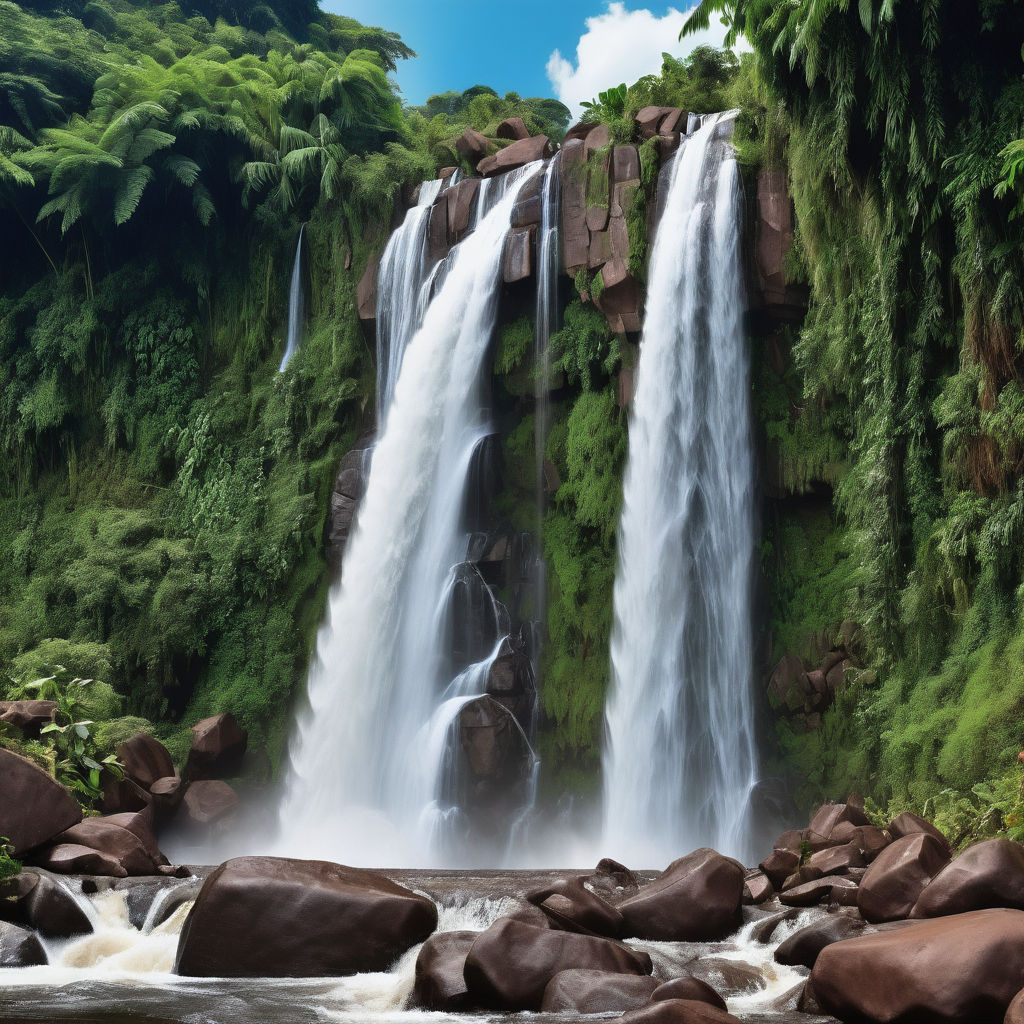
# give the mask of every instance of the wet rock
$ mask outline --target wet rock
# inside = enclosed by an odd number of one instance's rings
[[[510,711],[525,732],[531,728],[537,698],[533,667],[529,657],[506,638],[488,674],[486,690],[487,694]]]
[[[802,911],[797,907],[792,907],[776,913],[771,914],[758,921],[751,930],[750,935],[751,940],[766,945],[771,939],[779,925],[784,922],[793,920],[799,916]]]
[[[0,885],[0,918],[28,927],[49,938],[63,939],[89,933],[93,930],[91,922],[68,889],[44,872],[29,869]]]
[[[122,868],[126,875],[136,876],[155,874],[159,865],[168,863],[160,852],[148,824],[145,811],[85,819],[57,837],[57,843],[81,846],[95,851]]]
[[[870,863],[891,842],[891,838],[883,830],[871,825],[856,826],[849,822],[844,822],[835,827],[830,835],[831,840],[841,844],[854,844],[860,851],[866,863]]]
[[[0,747],[0,836],[6,837],[17,857],[47,842],[82,819],[81,807],[69,791],[34,763]]]
[[[511,229],[506,236],[502,258],[502,279],[507,285],[527,279],[533,274],[532,259],[535,231],[533,227]]]
[[[1024,973],[1024,913],[1016,910],[994,909],[913,923],[907,927],[852,939],[828,946],[820,953],[810,978],[814,993],[823,1010],[845,1021],[885,1021],[891,1024],[997,1024],[1020,989]]]
[[[374,255],[368,260],[366,268],[357,285],[356,294],[357,315],[365,327],[371,330],[376,320],[377,292],[377,285],[380,262],[380,255]]]
[[[468,126],[454,144],[458,154],[474,165],[494,150],[494,143],[479,132]]]
[[[238,776],[247,746],[247,735],[231,713],[223,713],[199,721],[191,727],[192,739],[184,776],[187,780],[224,778]]]
[[[1024,845],[1007,839],[995,839],[974,844],[940,870],[924,889],[910,915],[915,918],[938,917],[997,907],[1024,910]]]
[[[948,850],[929,833],[922,832],[898,838],[876,858],[866,872],[860,884],[857,904],[864,918],[871,922],[891,921],[908,917],[927,885],[950,860]]]
[[[951,854],[952,849],[948,839],[939,829],[925,819],[915,814],[908,812],[904,812],[895,818],[890,824],[887,830],[894,841],[901,838],[921,833],[929,834],[934,838]]]
[[[47,848],[45,852],[36,853],[33,858],[36,865],[59,874],[86,874],[124,878],[129,874],[116,858],[86,846],[78,844],[61,842]]]
[[[796,932],[780,944],[775,951],[774,958],[777,963],[790,966],[803,966],[812,969],[820,952],[828,945],[862,934],[866,926],[864,921],[858,917],[845,913],[835,913],[821,919]]]
[[[111,814],[144,810],[152,804],[154,798],[149,791],[130,779],[110,779],[104,784],[101,802],[101,810],[106,814]]]
[[[739,1020],[724,1010],[702,1001],[673,999],[653,1002],[638,1010],[630,1012],[618,1018],[618,1024],[740,1024]]]
[[[573,1012],[583,1014],[607,1013],[633,1010],[645,1005],[659,987],[659,982],[650,976],[636,976],[585,969],[570,969],[558,973],[550,980],[545,988],[541,1006],[542,1012]]]
[[[426,939],[437,926],[437,910],[433,902],[396,884],[379,874],[326,862],[264,857],[246,857],[226,861],[208,877],[181,930],[175,968],[180,975],[211,977],[293,977],[338,976],[387,970],[408,948]]]
[[[517,117],[510,117],[502,121],[498,126],[496,130],[496,138],[516,141],[529,138],[529,132],[521,118]]]
[[[541,135],[519,140],[480,161],[477,165],[477,171],[484,177],[489,177],[518,168],[535,161],[544,159],[551,154],[552,147],[547,136]]]
[[[629,273],[626,261],[622,259],[613,259],[600,270],[603,287],[599,294],[594,297],[595,304],[604,313],[612,331],[621,334],[639,331],[641,326],[642,302],[642,293],[638,283]]]
[[[658,986],[651,996],[651,1001],[656,1002],[676,999],[699,1002],[703,1002],[722,1010],[726,1010],[727,1006],[725,1001],[717,991],[704,981],[694,977],[680,977],[664,983]]]
[[[559,167],[561,199],[561,243],[563,268],[572,276],[580,269],[588,266],[589,258],[590,236],[586,221],[586,171],[584,142],[578,138],[563,142]]]
[[[46,965],[49,961],[36,933],[9,922],[0,921],[0,968]]]
[[[464,977],[465,961],[471,946],[479,936],[480,932],[464,930],[436,933],[429,937],[420,950],[416,962],[413,995],[414,1005],[425,1009],[439,1011],[453,1011],[463,1009],[468,1005],[468,992]]]
[[[459,182],[445,193],[447,204],[447,234],[449,243],[454,244],[462,240],[468,232],[472,214],[478,197],[480,178],[467,178]]]
[[[189,878],[185,881],[162,877],[136,881],[128,888],[126,898],[129,920],[134,927],[141,930],[152,913],[151,928],[156,928],[170,918],[182,905],[195,899],[198,895],[203,882],[200,878]]]
[[[759,871],[747,875],[744,885],[744,903],[758,905],[774,897],[775,889],[771,882],[763,872]]]
[[[427,233],[428,251],[428,260],[432,263],[441,259],[449,252],[448,229],[447,196],[442,193],[432,205],[429,216]]]
[[[739,863],[708,848],[702,848],[672,863],[657,879],[619,906],[625,925],[624,935],[661,941],[713,941],[723,938],[735,930],[739,922],[745,871]]]
[[[805,863],[786,879],[779,888],[782,894],[797,887],[824,877],[824,873],[820,868]]]
[[[1004,1020],[1004,1024],[1024,1024],[1024,989],[1013,1000],[1008,1007]]]
[[[526,900],[541,909],[555,927],[570,931],[618,939],[623,933],[624,922],[621,913],[599,895],[588,890],[580,878],[568,878],[527,894]]]
[[[225,782],[217,780],[202,780],[191,784],[186,791],[182,804],[182,811],[193,826],[207,826],[220,823],[229,819],[237,809],[239,802],[238,794]]]
[[[792,204],[787,190],[786,171],[766,170],[757,175],[757,215],[755,245],[755,265],[757,281],[762,301],[768,313],[778,319],[789,319],[800,315],[806,303],[806,291],[790,285],[787,280],[786,260],[793,243],[794,225]]]
[[[611,940],[561,931],[543,929],[506,918],[498,921],[478,937],[466,958],[465,978],[472,1001],[476,1004],[497,1009],[520,1010],[536,1010],[540,1008],[547,983],[560,971],[576,968],[635,975],[649,975],[651,971],[650,957]]]
[[[686,965],[685,969],[690,976],[704,982],[713,989],[727,998],[758,992],[767,987],[767,982],[759,969],[741,961],[717,957],[703,957]]]
[[[822,875],[846,873],[849,869],[864,867],[866,863],[863,855],[858,845],[850,843],[845,845],[833,847],[815,853],[808,859],[808,865],[821,871]]]
[[[777,849],[760,863],[759,867],[771,882],[775,888],[780,888],[790,876],[799,868],[801,859],[800,853],[787,849]]]
[[[147,791],[158,780],[165,777],[173,777],[176,773],[173,761],[165,746],[156,738],[144,733],[138,733],[117,747],[117,756],[124,767],[126,776]]]
[[[783,892],[780,897],[782,903],[789,906],[806,907],[822,902],[842,902],[844,891],[849,894],[849,898],[855,898],[858,890],[857,884],[845,876],[831,875],[798,885]]]
[[[15,726],[27,735],[37,736],[41,728],[53,721],[57,705],[55,701],[45,700],[18,700],[16,701],[0,701],[0,722]]]
[[[815,838],[830,839],[833,831],[837,826],[843,823],[849,823],[855,826],[861,826],[870,824],[862,809],[847,803],[840,803],[823,805],[815,814],[808,827],[809,839],[813,843]]]

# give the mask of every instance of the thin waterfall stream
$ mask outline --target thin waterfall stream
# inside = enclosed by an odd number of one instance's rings
[[[283,372],[302,344],[306,313],[306,302],[303,275],[303,245],[305,224],[300,226],[290,281],[286,347],[278,372]]]
[[[754,459],[749,404],[749,368],[742,322],[744,306],[740,242],[740,195],[738,173],[730,142],[734,114],[707,116],[674,159],[666,200],[654,241],[625,475],[612,647],[613,682],[606,706],[604,841],[609,853],[633,863],[662,863],[705,844],[740,859],[750,855],[745,828],[749,795],[756,780],[753,691]]]

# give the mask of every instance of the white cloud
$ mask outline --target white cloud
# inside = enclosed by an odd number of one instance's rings
[[[721,24],[713,23],[710,28],[678,40],[678,34],[689,11],[682,13],[671,7],[663,17],[657,17],[648,9],[626,10],[625,2],[609,2],[606,12],[586,19],[586,29],[577,43],[575,65],[556,49],[549,57],[546,70],[557,97],[578,117],[582,102],[596,98],[599,92],[623,82],[630,84],[646,74],[656,73],[660,70],[663,51],[681,58],[700,45],[723,46],[726,29]]]

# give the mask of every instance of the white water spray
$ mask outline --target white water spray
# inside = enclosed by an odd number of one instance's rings
[[[752,677],[753,663],[754,467],[749,406],[749,370],[742,321],[739,182],[729,139],[733,115],[709,117],[677,154],[651,257],[647,304],[630,432],[614,602],[615,618],[612,640],[613,681],[606,708],[604,843],[608,853],[634,864],[662,864],[705,844],[742,859],[748,856],[746,832],[748,798],[756,778]]]

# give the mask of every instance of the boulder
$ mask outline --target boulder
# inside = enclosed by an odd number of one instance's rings
[[[568,878],[527,894],[526,900],[541,909],[555,927],[570,931],[618,939],[622,935],[624,924],[622,914],[599,895],[587,889],[580,878]]]
[[[183,781],[178,776],[159,778],[150,788],[150,793],[153,798],[154,805],[161,811],[165,811],[173,809],[180,803],[185,791]]]
[[[989,908],[1002,907],[1024,910],[1024,845],[1007,839],[994,839],[974,844],[940,870],[924,889],[910,915],[915,918],[926,918],[952,915]]]
[[[231,713],[223,713],[202,720],[193,725],[191,745],[184,773],[186,780],[225,778],[238,775],[247,746],[247,733],[239,725]]]
[[[768,690],[769,701],[774,709],[792,713],[802,710],[806,696],[805,689],[806,671],[800,658],[793,654],[784,654],[776,664],[769,679]]]
[[[328,562],[334,572],[340,572],[343,557],[359,506],[365,491],[368,476],[369,462],[368,454],[375,439],[372,433],[363,436],[355,446],[342,457],[336,473],[330,500],[330,511],[327,523],[326,550]]]
[[[1024,911],[992,909],[914,923],[907,927],[851,939],[828,946],[819,954],[810,979],[814,995],[823,1010],[845,1021],[883,1021],[892,1024],[999,1024],[1014,997],[1024,986]]]
[[[441,259],[448,253],[450,246],[448,239],[448,225],[447,196],[443,193],[433,203],[430,210],[427,233],[428,261],[432,263]]]
[[[808,861],[808,865],[821,871],[822,875],[846,873],[850,868],[858,868],[866,866],[866,862],[859,846],[853,842],[845,845],[832,847],[819,851],[811,856]]]
[[[611,143],[611,136],[609,124],[604,123],[600,123],[590,129],[586,134],[584,142],[586,158],[589,158],[592,153],[601,151],[607,149]]]
[[[58,843],[34,855],[34,861],[36,865],[58,874],[86,874],[113,877],[127,877],[128,873],[116,858],[83,845],[71,843]]]
[[[763,170],[758,174],[756,199],[757,209],[754,255],[756,279],[762,302],[767,311],[782,320],[800,316],[807,295],[787,282],[786,261],[794,239],[794,219],[791,199],[788,193],[786,172],[782,170]]]
[[[507,285],[530,278],[533,272],[532,259],[536,227],[512,228],[506,236],[502,260],[502,279]]]
[[[744,903],[756,905],[771,899],[775,893],[774,887],[766,875],[760,870],[747,875],[744,884]]]
[[[447,229],[447,238],[449,243],[454,244],[462,240],[468,232],[479,193],[480,178],[465,178],[446,191]]]
[[[813,968],[819,954],[827,946],[862,934],[866,926],[864,921],[858,917],[844,912],[829,915],[792,934],[777,947],[774,953],[775,962],[783,965]]]
[[[651,957],[612,940],[557,930],[544,929],[504,917],[477,937],[467,956],[464,975],[472,1001],[476,1004],[496,1009],[521,1010],[537,1010],[541,1007],[545,988],[550,980],[561,971],[575,968],[642,976],[651,974]]]
[[[571,276],[578,270],[588,266],[589,259],[590,237],[586,222],[586,171],[584,142],[577,138],[563,143],[559,168],[561,199],[561,236],[562,266]]]
[[[380,255],[373,255],[368,261],[364,272],[357,285],[356,294],[357,313],[360,320],[366,327],[372,327],[376,320],[377,290],[377,282],[380,263]]]
[[[726,1001],[712,987],[702,980],[692,977],[680,977],[659,985],[650,998],[652,1002],[671,1000],[677,999],[690,1001],[703,1002],[722,1010],[727,1010]]]
[[[888,831],[893,840],[921,833],[929,834],[934,838],[951,854],[952,849],[948,839],[939,829],[925,819],[910,812],[904,812],[898,816],[890,823]]]
[[[57,837],[57,844],[85,847],[98,853],[121,868],[126,876],[139,876],[155,874],[159,865],[168,863],[160,852],[144,817],[146,812],[128,813],[85,819]]]
[[[32,735],[37,735],[42,727],[52,722],[57,708],[56,702],[48,700],[19,700],[15,701],[0,701],[0,722],[15,726],[23,732]]]
[[[850,905],[850,901],[855,901],[858,890],[858,884],[849,878],[839,875],[830,875],[800,884],[783,891],[779,899],[784,905],[800,907],[811,906],[824,901]]]
[[[736,929],[740,921],[745,871],[739,863],[708,848],[702,848],[674,862],[654,881],[618,906],[625,923],[624,935],[660,941],[712,941],[722,939]]]
[[[0,968],[46,965],[49,961],[36,933],[9,922],[0,921]]]
[[[737,1018],[716,1006],[702,1001],[671,999],[653,1002],[642,1008],[625,1014],[617,1019],[617,1024],[742,1024]]]
[[[1004,1024],[1024,1024],[1024,989],[1013,1000],[1008,1007],[1004,1020]]]
[[[464,930],[436,933],[430,936],[423,945],[417,957],[413,993],[413,1005],[424,1009],[439,1011],[453,1011],[465,1008],[468,1002],[468,992],[464,977],[465,960],[470,949],[480,932]]]
[[[190,824],[198,826],[207,826],[225,821],[235,812],[239,803],[239,796],[227,783],[217,780],[203,780],[191,784],[186,791],[182,803],[182,808]]]
[[[771,882],[775,888],[780,888],[785,881],[799,868],[801,859],[800,853],[787,849],[777,849],[760,863],[759,867]]]
[[[726,998],[752,994],[764,990],[767,986],[766,980],[759,968],[744,962],[723,957],[705,956],[686,964],[685,969],[690,976],[703,982]]]
[[[866,825],[870,824],[862,809],[848,803],[824,804],[812,818],[808,828],[813,843],[813,837],[819,837],[823,839],[830,839],[833,829],[843,823],[849,823],[855,826]]]
[[[5,837],[11,845],[15,856],[19,856],[47,842],[82,819],[81,807],[69,791],[34,763],[0,747],[0,836]]]
[[[640,166],[637,148],[631,145],[620,146],[616,145],[613,150],[612,157],[612,177],[615,184],[633,183],[640,184]]]
[[[93,928],[88,917],[68,890],[46,874],[28,869],[18,879],[23,882],[14,898],[6,901],[0,899],[0,917],[7,917],[32,929],[47,938],[63,939],[92,932]]]
[[[138,733],[118,746],[116,753],[128,778],[147,791],[159,779],[176,776],[175,767],[169,753],[164,745],[156,738],[144,733]]]
[[[670,108],[660,120],[658,126],[658,134],[664,136],[670,135],[685,130],[687,125],[687,113],[679,108]]]
[[[613,259],[602,268],[601,273],[603,287],[599,295],[595,297],[595,304],[604,313],[612,331],[619,334],[638,332],[641,326],[642,294],[638,282],[629,274],[627,261],[620,259]]]
[[[657,106],[645,106],[636,114],[635,120],[644,139],[648,139],[658,134],[658,129],[665,116],[670,113],[673,108]]]
[[[515,169],[545,158],[550,155],[552,148],[547,136],[540,135],[519,140],[480,161],[477,165],[477,171],[484,177],[489,177]]]
[[[437,926],[437,910],[432,901],[398,885],[380,874],[326,862],[267,857],[244,857],[226,861],[207,878],[180,932],[175,968],[176,974],[206,977],[294,977],[337,976],[386,971],[402,953],[428,937]]]
[[[143,810],[152,804],[153,798],[149,791],[130,779],[126,778],[118,779],[108,777],[104,784],[100,808],[104,814],[110,814]]]
[[[856,826],[849,822],[845,822],[836,826],[832,831],[830,840],[844,845],[852,843],[859,849],[866,863],[870,863],[892,840],[883,830],[871,825]]]
[[[494,150],[494,142],[474,129],[467,127],[454,144],[457,153],[471,164],[475,165],[482,159]]]
[[[525,731],[530,729],[536,706],[536,686],[532,662],[525,652],[516,648],[509,639],[505,639],[488,673],[486,688],[487,694],[510,711]]]
[[[496,130],[496,136],[500,139],[516,141],[526,139],[530,137],[529,132],[521,118],[517,117],[510,117],[502,121],[498,126]]]
[[[865,919],[872,922],[890,921],[908,917],[927,885],[949,861],[949,853],[931,834],[921,832],[898,839],[885,849],[871,864],[860,883],[857,904]]]
[[[584,1014],[607,1013],[627,1011],[639,1008],[647,1003],[659,986],[659,982],[651,976],[637,976],[582,969],[570,969],[558,973],[550,980],[545,988],[541,1007],[542,1012],[570,1012]]]

